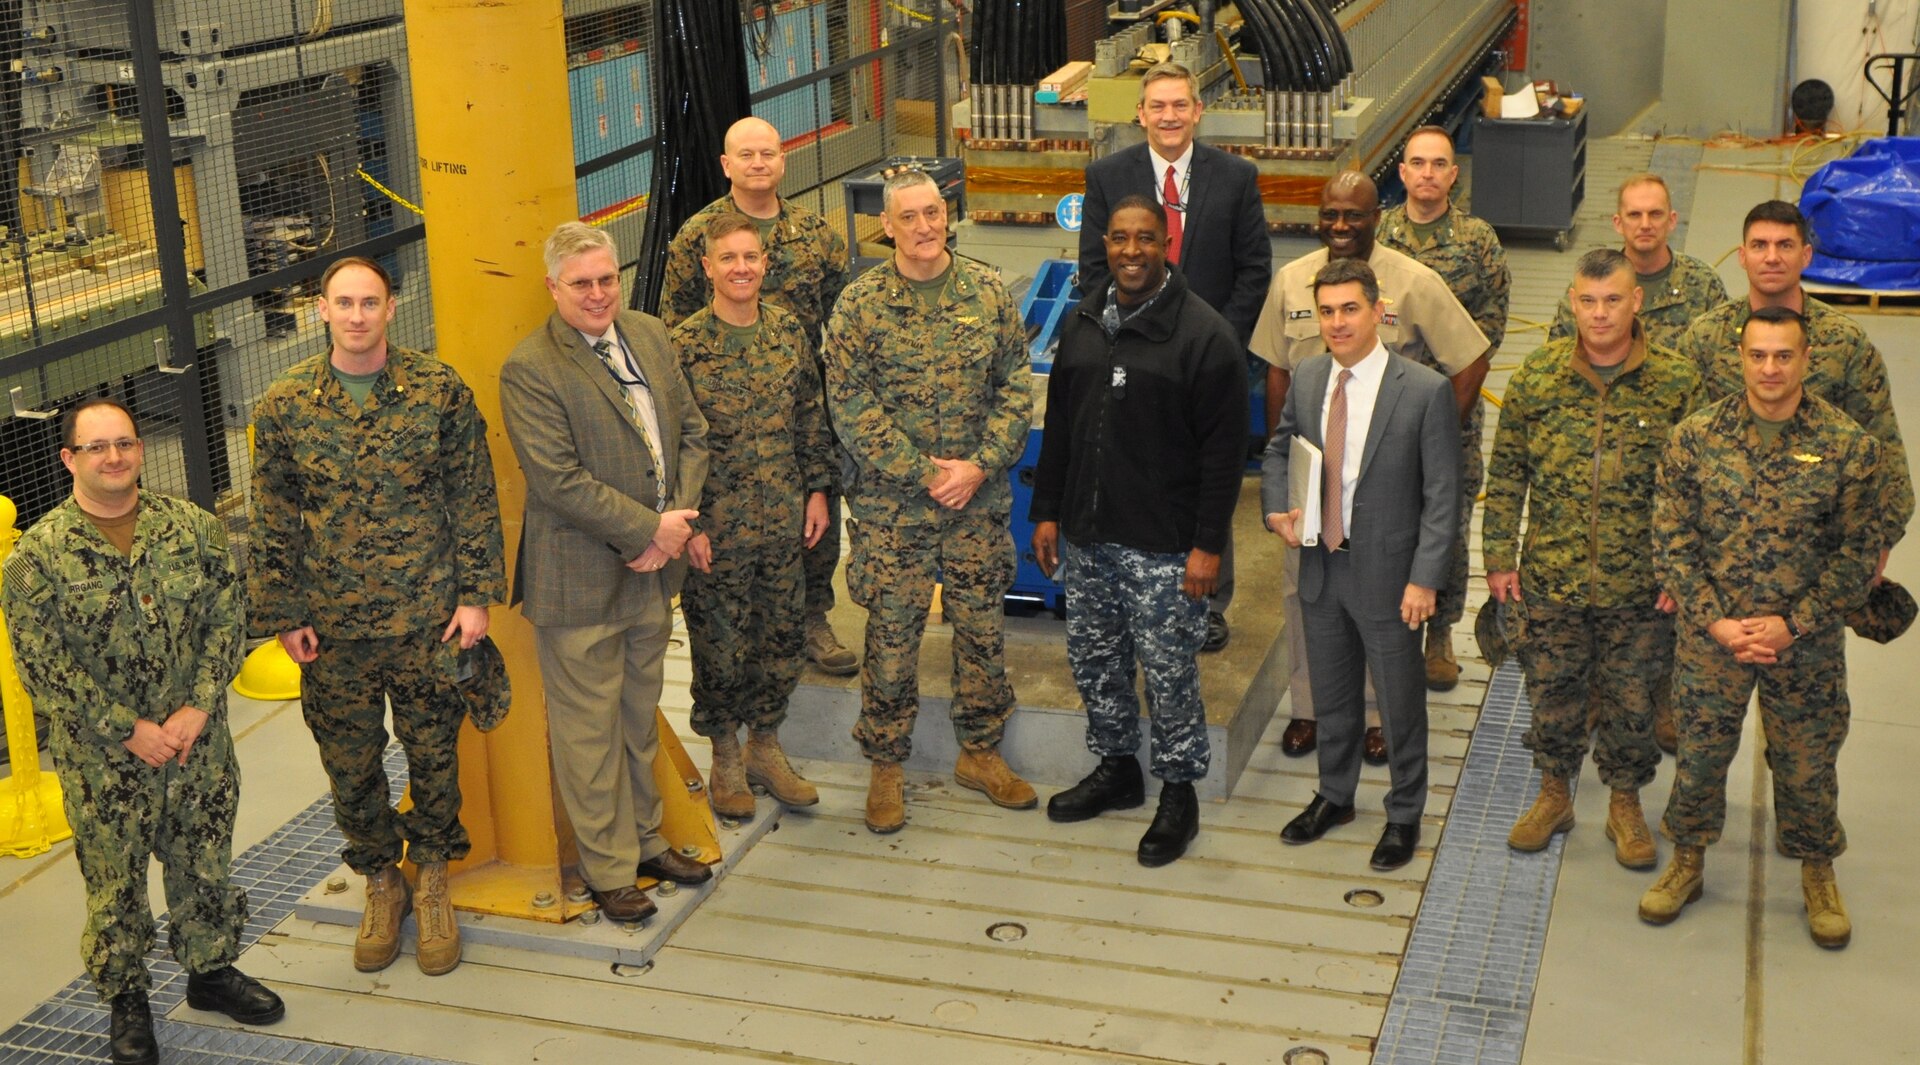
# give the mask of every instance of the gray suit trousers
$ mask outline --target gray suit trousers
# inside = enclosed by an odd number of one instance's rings
[[[1362,759],[1364,685],[1369,674],[1378,693],[1391,782],[1385,804],[1388,823],[1418,824],[1426,802],[1428,729],[1423,653],[1419,631],[1409,628],[1398,616],[1370,617],[1355,606],[1361,601],[1360,582],[1350,551],[1327,552],[1322,593],[1316,601],[1301,601],[1313,693],[1318,715],[1319,794],[1332,804],[1353,805]]]

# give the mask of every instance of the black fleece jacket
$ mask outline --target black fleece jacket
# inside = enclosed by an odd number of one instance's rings
[[[1065,318],[1048,386],[1043,439],[1029,515],[1032,522],[1056,521],[1069,541],[1111,543],[1152,553],[1224,550],[1246,460],[1249,396],[1243,349],[1226,320],[1190,291],[1178,267],[1169,263],[1167,284],[1152,305],[1124,322],[1111,342],[1101,324],[1107,292],[1093,293]]]

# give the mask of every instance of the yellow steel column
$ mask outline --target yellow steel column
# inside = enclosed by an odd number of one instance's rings
[[[17,673],[10,639],[4,617],[0,617],[0,699],[3,703],[11,776],[0,780],[0,856],[27,857],[45,852],[55,843],[73,835],[64,812],[61,786],[56,775],[41,771],[32,706]],[[17,515],[16,504],[0,495],[0,564],[11,554],[21,535],[14,526]]]
[[[520,540],[525,486],[499,414],[498,372],[512,346],[550,316],[554,306],[543,285],[542,242],[556,224],[578,217],[561,0],[406,0],[404,7],[438,356],[461,371],[487,421],[510,561]],[[587,903],[569,901],[562,868],[575,860],[572,832],[552,786],[545,714],[531,628],[516,609],[494,609],[491,631],[505,658],[514,689],[514,706],[503,726],[485,736],[466,726],[460,744],[463,821],[474,841],[473,852],[454,869],[454,903],[462,909],[559,921],[583,911]],[[662,791],[668,805],[668,839],[713,861],[719,853],[710,812],[703,791],[689,793],[678,744],[664,725],[657,777],[679,783]]]

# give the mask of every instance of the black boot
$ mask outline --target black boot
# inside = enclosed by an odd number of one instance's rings
[[[1138,845],[1138,861],[1145,866],[1154,867],[1166,865],[1182,857],[1189,843],[1198,835],[1199,825],[1195,789],[1191,783],[1168,783],[1163,785],[1155,818]]]
[[[1079,783],[1049,799],[1047,811],[1050,820],[1064,823],[1088,820],[1106,811],[1137,808],[1145,802],[1143,780],[1137,759],[1130,755],[1103,756],[1099,765]]]
[[[190,974],[187,987],[187,1003],[192,1009],[223,1013],[239,1023],[253,1025],[273,1024],[284,1016],[284,1004],[276,994],[257,981],[230,966],[202,974]]]
[[[155,1065],[160,1060],[146,991],[127,991],[113,998],[110,1004],[110,1027],[109,1031],[111,1058],[114,1065]]]

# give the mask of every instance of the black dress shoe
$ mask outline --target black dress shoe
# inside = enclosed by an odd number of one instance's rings
[[[1317,721],[1310,719],[1292,719],[1283,731],[1281,742],[1282,752],[1289,757],[1300,757],[1314,751],[1317,746]]]
[[[1388,759],[1388,751],[1382,727],[1368,727],[1364,732],[1362,758],[1366,764],[1377,766],[1387,765]]]
[[[1356,816],[1353,806],[1336,806],[1316,793],[1304,811],[1289,822],[1280,833],[1281,842],[1292,844],[1304,844],[1316,841],[1333,827],[1352,822]]]
[[[1078,784],[1050,798],[1047,807],[1047,817],[1054,822],[1067,823],[1088,820],[1106,811],[1136,808],[1144,804],[1143,778],[1137,759],[1130,755],[1103,756],[1099,765]]]
[[[1418,824],[1406,824],[1388,823],[1370,859],[1371,868],[1380,871],[1389,871],[1405,865],[1411,860],[1419,840],[1420,831]]]
[[[1229,625],[1221,613],[1209,611],[1207,618],[1207,629],[1205,641],[1200,649],[1202,653],[1218,652],[1228,644],[1230,637]]]
[[[642,860],[637,867],[637,876],[687,885],[703,883],[712,877],[711,867],[697,860],[683,856],[676,851],[670,849],[650,859]]]
[[[589,887],[590,896],[608,920],[629,924],[643,921],[657,912],[657,907],[647,895],[634,886],[627,886],[604,892]]]
[[[197,1010],[222,1013],[243,1024],[256,1025],[272,1024],[284,1017],[285,1007],[280,997],[260,983],[230,965],[207,973],[189,975],[187,986],[187,1005]]]
[[[143,991],[127,991],[113,998],[110,1005],[110,1025],[109,1032],[111,1059],[114,1065],[157,1065],[159,1056],[147,994]]]
[[[1138,846],[1137,857],[1141,865],[1149,867],[1163,866],[1180,858],[1199,831],[1197,800],[1193,783],[1163,783],[1156,816]]]

